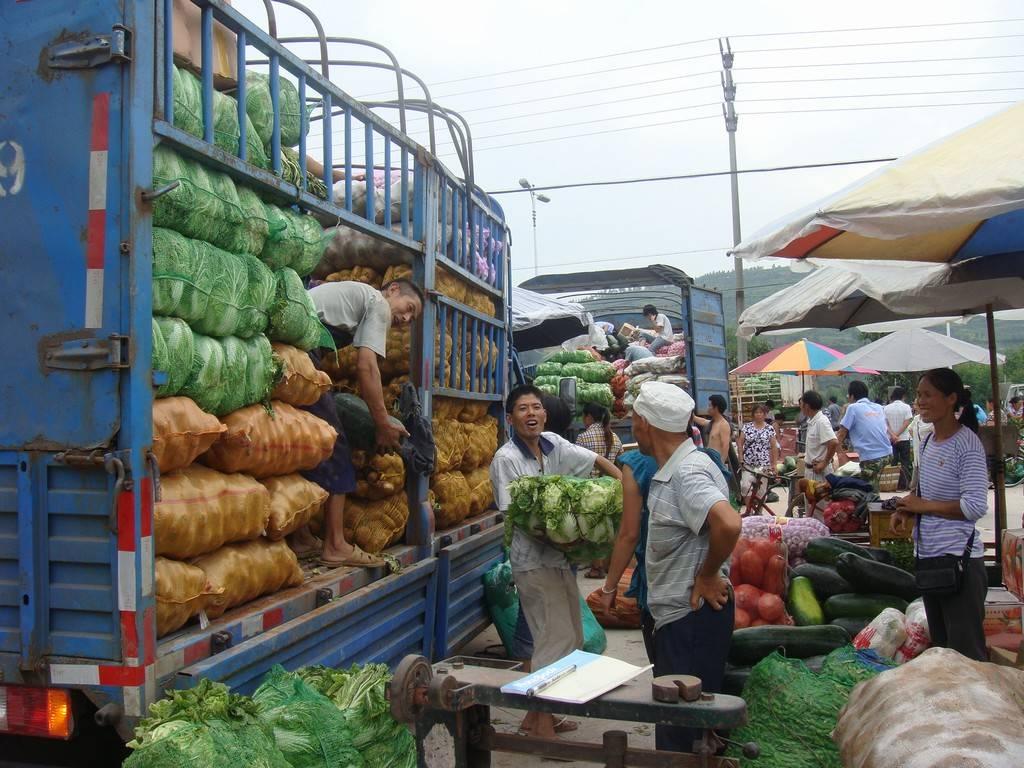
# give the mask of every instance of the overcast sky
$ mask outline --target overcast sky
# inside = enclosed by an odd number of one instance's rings
[[[331,35],[373,39],[392,49],[402,65],[427,81],[435,100],[466,115],[474,130],[477,182],[488,191],[516,188],[522,176],[537,186],[729,170],[728,147],[720,105],[718,37],[730,37],[735,55],[740,169],[899,156],[1000,109],[1024,96],[1024,5],[1010,0],[833,3],[817,2],[633,2],[414,0],[364,3],[306,0]],[[672,264],[695,276],[732,266],[724,251],[732,244],[729,179],[719,178],[549,191],[551,202],[537,205],[537,229],[540,272],[564,272],[656,263]],[[773,220],[868,173],[874,165],[740,176],[742,230],[747,236]],[[528,195],[500,195],[513,235],[513,279],[516,284],[533,275],[534,256]],[[383,73],[336,68],[331,79],[353,96],[393,97],[394,80]],[[311,24],[297,11],[278,6],[279,36],[313,34]],[[235,0],[235,6],[265,27],[263,0]],[[954,104],[988,102],[964,106],[850,110],[855,107]],[[437,152],[452,169],[458,166],[442,136]],[[425,121],[413,120],[409,132],[426,144]],[[366,56],[349,47],[336,49],[338,59]],[[1002,23],[906,27],[994,20]]]

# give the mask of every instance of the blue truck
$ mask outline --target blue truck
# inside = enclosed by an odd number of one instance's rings
[[[410,481],[410,518],[403,543],[390,551],[404,566],[401,571],[339,569],[307,576],[304,584],[232,610],[221,618],[156,639],[152,519],[160,482],[151,451],[154,374],[151,364],[152,201],[167,190],[152,187],[153,149],[161,144],[249,186],[265,198],[353,228],[408,263],[429,297],[412,343],[411,375],[427,417],[436,394],[486,402],[496,415],[507,388],[509,235],[501,208],[472,183],[471,153],[461,151],[462,173],[452,173],[432,154],[435,119],[466,144],[468,125],[429,99],[406,97],[403,84],[419,83],[386,49],[365,41],[328,37],[311,13],[323,53],[314,66],[277,37],[272,2],[267,2],[269,31],[219,0],[52,0],[5,3],[0,11],[3,94],[0,103],[0,221],[4,223],[0,390],[0,758],[30,759],[63,742],[73,756],[77,739],[129,738],[136,722],[165,688],[187,688],[206,677],[250,693],[270,667],[379,661],[393,664],[411,652],[438,659],[488,625],[480,575],[501,556],[501,518],[494,510],[446,531],[434,531],[426,478]],[[250,62],[268,72],[275,116],[269,170],[246,163],[244,133],[237,157],[214,145],[211,119],[214,87],[224,88],[213,54],[223,39],[231,39],[238,73]],[[430,145],[426,148],[332,83],[326,49],[330,43],[368,45],[386,53],[387,62],[349,61],[345,65],[391,69],[397,76],[399,100],[378,106],[397,110],[402,127],[411,109],[429,115]],[[332,169],[372,168],[402,178],[397,216],[387,199],[383,224],[375,216],[373,194],[360,210],[350,189],[322,200],[307,189],[305,128],[312,119],[322,121],[324,182],[332,190]],[[174,126],[172,85],[182,4],[196,18],[206,132],[199,138]],[[280,77],[295,83],[303,103],[299,184],[283,181],[279,105]],[[435,292],[436,270],[440,265],[495,301],[493,317]],[[435,356],[462,372],[481,339],[498,346],[488,363],[443,381],[435,371]],[[455,327],[448,349],[435,350],[436,329]],[[245,77],[237,78],[240,123],[244,132]]]
[[[580,304],[592,314],[595,321],[606,321],[619,328],[626,323],[642,328],[650,327],[642,312],[643,305],[652,304],[667,315],[676,331],[684,334],[687,342],[686,371],[698,412],[705,413],[709,397],[715,393],[729,399],[728,371],[723,302],[722,295],[717,291],[697,286],[692,278],[676,267],[655,264],[637,268],[545,275],[534,277],[522,283],[521,287],[541,294],[556,294],[560,298]],[[631,441],[630,419],[613,422],[613,427],[626,443]]]

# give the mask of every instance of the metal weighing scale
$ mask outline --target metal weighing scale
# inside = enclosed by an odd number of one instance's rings
[[[584,704],[570,704],[500,692],[502,686],[524,676],[518,662],[457,656],[432,665],[423,656],[409,655],[398,666],[388,689],[391,711],[396,720],[415,726],[419,768],[489,768],[491,752],[505,752],[558,759],[587,761],[613,768],[739,768],[739,759],[715,756],[720,747],[731,742],[715,732],[733,729],[747,723],[746,704],[740,697],[702,693],[699,679],[687,676],[641,677]],[[704,732],[692,754],[630,748],[625,731],[605,731],[602,744],[496,732],[489,721],[491,706],[587,718],[594,718],[691,727]],[[741,745],[745,757],[756,757],[760,751],[755,743]]]

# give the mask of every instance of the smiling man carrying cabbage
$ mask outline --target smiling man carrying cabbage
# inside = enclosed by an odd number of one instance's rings
[[[568,545],[583,537],[579,524],[589,528],[592,516],[584,514],[573,517],[568,510],[573,491],[571,483],[552,477],[551,481],[536,489],[548,519],[528,525],[534,535],[517,526],[512,533],[510,560],[522,608],[534,640],[533,669],[541,668],[582,647],[583,639],[579,594],[574,576],[565,553],[548,542]],[[541,391],[532,386],[520,386],[511,391],[506,402],[506,411],[513,438],[497,451],[489,468],[498,510],[506,513],[512,504],[511,486],[518,478],[548,476],[588,477],[594,468],[618,482],[622,474],[611,462],[544,429],[546,417]],[[556,726],[553,715],[529,711],[520,729],[536,736],[551,738],[558,732],[576,729],[576,723],[563,721]],[[589,499],[583,506],[606,505],[616,494],[614,487]],[[621,511],[621,488],[617,489],[617,501]],[[552,518],[563,509],[561,521]],[[546,541],[536,537],[546,531]]]

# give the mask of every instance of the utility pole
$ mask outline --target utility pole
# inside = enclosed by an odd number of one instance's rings
[[[724,100],[723,107],[723,115],[728,136],[729,148],[733,238],[733,246],[738,245],[741,240],[741,234],[736,146],[735,136],[738,124],[738,117],[735,111],[736,86],[732,76],[734,57],[729,39],[718,38],[723,69],[721,76]],[[734,257],[735,291],[735,304],[737,320],[745,308],[743,264],[741,257]],[[747,363],[747,341],[743,338],[737,338],[738,364]]]

